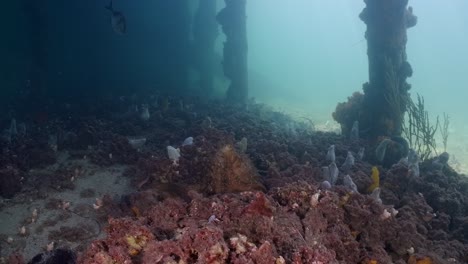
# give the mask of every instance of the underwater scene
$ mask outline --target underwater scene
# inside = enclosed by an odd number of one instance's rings
[[[3,2],[0,78],[0,264],[148,264],[290,264],[437,264],[468,263],[468,65],[468,0],[79,0],[17,0]]]

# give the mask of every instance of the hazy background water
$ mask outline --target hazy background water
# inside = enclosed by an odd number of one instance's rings
[[[364,39],[365,24],[357,17],[365,5],[363,1],[328,0],[324,1],[296,0],[286,3],[280,0],[258,0],[248,2],[249,57],[250,61],[252,94],[259,97],[267,96],[272,98],[279,96],[282,100],[296,103],[311,110],[322,112],[332,112],[337,101],[342,101],[354,91],[361,89],[362,83],[368,79],[367,66],[366,43]],[[468,1],[460,0],[447,1],[429,0],[411,0],[409,4],[418,18],[418,25],[408,30],[408,43],[407,47],[408,59],[414,70],[414,75],[407,81],[413,85],[411,94],[419,93],[425,96],[428,107],[435,113],[447,112],[454,117],[468,119],[462,110],[468,90],[468,24]],[[260,80],[267,82],[266,87]]]
[[[321,122],[330,119],[337,102],[343,101],[356,90],[360,91],[363,83],[368,80],[367,67],[366,43],[364,39],[365,24],[357,17],[365,5],[363,1],[333,0],[296,0],[287,2],[280,0],[257,0],[248,2],[249,57],[252,95],[262,101],[266,101],[284,109],[309,114]],[[449,149],[466,162],[468,149],[468,116],[467,112],[468,84],[468,13],[468,1],[464,0],[410,0],[409,2],[418,18],[418,24],[408,30],[407,56],[414,71],[413,76],[407,80],[412,86],[411,93],[413,97],[418,93],[424,96],[427,108],[431,116],[449,114],[451,118]]]
[[[360,91],[363,83],[367,81],[367,66],[366,43],[364,39],[365,25],[358,17],[365,4],[360,0],[252,0],[247,3],[248,26],[250,94],[259,101],[269,103],[286,110],[299,112],[320,122],[329,121],[337,102],[343,101],[355,91]],[[41,3],[44,20],[40,30],[46,47],[43,55],[47,62],[45,69],[49,91],[66,94],[89,94],[101,90],[116,94],[129,89],[163,89],[161,82],[168,61],[173,60],[166,51],[178,52],[164,46],[166,39],[160,37],[162,32],[173,38],[176,16],[157,1],[147,0],[136,1],[114,0],[114,7],[125,14],[128,24],[128,35],[117,36],[110,27],[109,14],[104,8],[108,1],[87,0],[77,1],[48,0]],[[410,0],[419,23],[408,31],[407,55],[414,70],[413,76],[407,80],[412,85],[411,94],[419,93],[425,97],[427,107],[432,116],[441,115],[444,111],[451,116],[451,135],[448,143],[454,147],[448,150],[468,153],[468,120],[466,100],[468,92],[468,0]],[[0,19],[5,40],[0,43],[0,53],[2,60],[0,71],[1,94],[3,98],[16,89],[27,85],[29,70],[27,66],[35,50],[31,45],[31,27],[35,22],[27,19],[19,1],[11,1],[3,4],[5,13]],[[216,83],[221,90],[228,84],[219,77]],[[220,34],[217,52],[221,54],[223,38]],[[192,12],[198,1],[192,1]],[[219,0],[219,9],[224,5],[224,1]]]

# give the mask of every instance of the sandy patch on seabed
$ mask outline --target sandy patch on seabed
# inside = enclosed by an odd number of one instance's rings
[[[67,152],[59,153],[59,162],[43,170],[55,171],[59,166],[80,166],[85,172],[75,179],[75,188],[71,190],[58,191],[54,190],[48,190],[37,199],[28,198],[23,192],[10,199],[1,201],[0,216],[0,257],[0,263],[6,263],[6,257],[12,253],[19,252],[28,260],[37,254],[45,251],[48,244],[54,241],[55,247],[65,247],[74,248],[78,246],[81,241],[72,241],[62,240],[55,235],[50,239],[51,232],[57,232],[63,227],[81,227],[84,233],[82,236],[92,239],[105,234],[96,219],[96,213],[93,208],[96,198],[102,197],[104,194],[115,195],[127,194],[133,191],[130,187],[129,179],[122,176],[126,166],[115,166],[104,168],[97,167],[86,160],[69,160]],[[71,203],[69,209],[58,208],[51,208],[50,200],[57,200]],[[33,222],[31,220],[34,209],[38,212],[37,220]],[[91,195],[83,197],[82,192],[92,190]],[[23,225],[26,229],[26,234],[20,234],[20,230]]]

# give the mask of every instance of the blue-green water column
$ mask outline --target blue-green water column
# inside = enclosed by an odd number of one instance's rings
[[[230,79],[231,82],[227,92],[227,99],[232,102],[239,103],[246,103],[248,96],[248,84],[247,61],[247,52],[248,50],[246,28],[246,0],[225,0],[226,6],[218,13],[217,18],[222,27],[222,29],[226,36],[226,41],[224,42],[223,55],[223,70],[226,77]]]
[[[358,118],[363,137],[374,139],[384,136],[401,136],[403,117],[407,106],[408,92],[411,87],[406,81],[412,74],[412,69],[407,59],[406,51],[407,35],[407,29],[416,25],[417,17],[413,15],[412,7],[407,7],[409,0],[364,0],[366,6],[360,14],[360,18],[367,26],[365,35],[368,47],[367,53],[369,64],[369,81],[363,85],[364,96]]]
[[[216,20],[217,4],[217,0],[200,0],[197,11],[196,11],[193,24],[193,36],[194,54],[195,60],[194,64],[200,76],[200,86],[202,94],[207,95],[211,95],[213,91],[213,84],[215,65],[215,43],[219,33],[218,30],[218,24]]]

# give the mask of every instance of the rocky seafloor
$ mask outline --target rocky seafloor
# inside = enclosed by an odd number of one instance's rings
[[[328,147],[334,144],[338,168],[344,163],[349,151],[355,154],[370,144],[363,140],[350,140],[334,133],[316,131],[310,121],[299,122],[259,104],[251,104],[242,108],[219,102],[154,96],[146,101],[123,97],[92,103],[92,107],[67,106],[37,117],[24,115],[24,121],[17,117],[14,132],[9,119],[3,120],[2,127],[7,129],[1,141],[0,168],[0,212],[22,205],[32,212],[16,223],[17,228],[0,234],[0,254],[2,263],[307,263],[468,263],[468,179],[445,164],[435,166],[432,159],[421,163],[419,177],[410,172],[407,165],[399,163],[387,168],[368,162],[373,153],[369,151],[350,168],[342,169],[334,186],[324,186],[322,168],[331,164],[326,158]],[[380,171],[381,202],[369,195],[368,188],[374,183],[371,177],[373,165]],[[110,185],[119,170],[121,179],[128,187],[112,193],[98,189]],[[344,175],[350,175],[357,188],[357,192],[343,185]],[[81,195],[61,199],[55,198],[52,193],[64,195],[78,189]],[[46,228],[48,233],[41,245],[31,244]],[[67,227],[59,224],[74,217],[78,219]],[[39,199],[44,201],[38,212],[32,204]],[[37,248],[36,257],[26,252],[26,248]],[[173,146],[177,154],[168,155],[168,146]],[[88,183],[79,188],[79,178]],[[95,171],[108,171],[102,175]],[[60,160],[66,153],[66,161]]]

